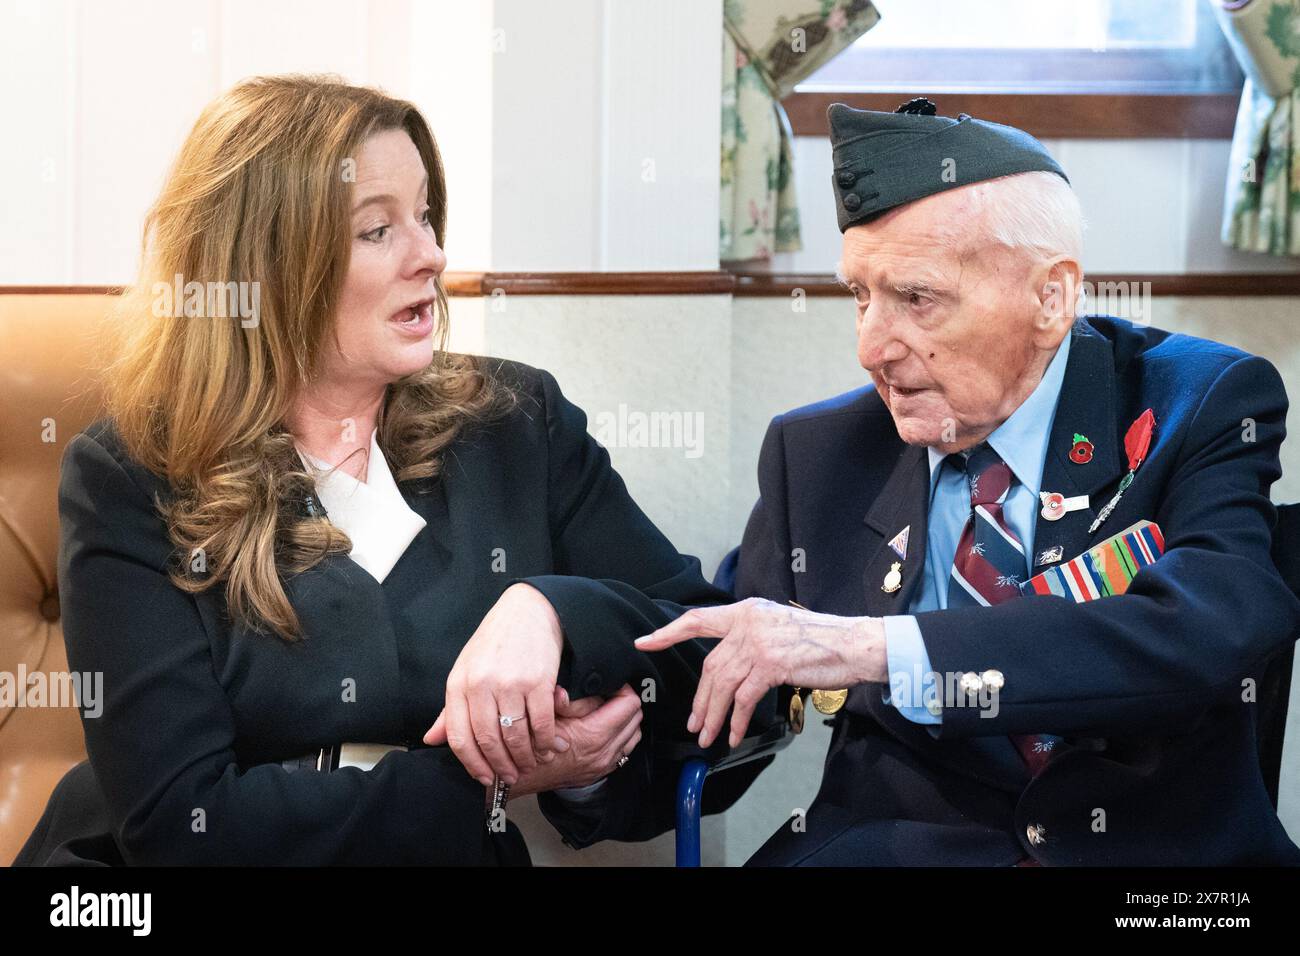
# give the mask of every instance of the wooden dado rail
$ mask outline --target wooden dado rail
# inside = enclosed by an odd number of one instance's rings
[[[1048,94],[942,93],[932,95],[946,117],[964,112],[983,120],[1014,126],[1042,139],[1083,138],[1174,138],[1231,139],[1241,96],[1237,92],[1225,94]],[[858,109],[892,112],[899,104],[921,93],[803,93],[793,93],[782,101],[796,136],[829,136],[827,108],[838,101]]]
[[[525,273],[469,272],[449,272],[444,275],[449,296],[479,297],[497,294],[520,295],[732,295],[738,297],[789,297],[799,288],[809,297],[848,295],[831,274],[782,274],[751,271],[700,271],[696,272]],[[1151,283],[1152,296],[1257,296],[1300,295],[1300,272],[1288,273],[1091,274],[1084,277],[1096,287],[1106,283]],[[0,294],[116,294],[121,287],[105,286],[0,286]]]

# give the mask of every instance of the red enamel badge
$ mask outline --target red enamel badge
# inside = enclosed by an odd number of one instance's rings
[[[1132,482],[1136,471],[1143,462],[1149,450],[1155,423],[1153,410],[1149,408],[1127,429],[1124,441],[1124,446],[1128,461],[1128,472],[1121,480],[1114,496],[1103,508],[1089,529],[1090,534],[1095,532],[1102,522],[1107,519],[1119,502],[1122,495]]]
[[[1153,410],[1148,408],[1130,427],[1125,436],[1124,445],[1130,472],[1136,471],[1144,460],[1149,449],[1155,424]]]
[[[1074,436],[1074,443],[1069,453],[1069,457],[1072,462],[1076,464],[1086,464],[1093,458],[1094,445],[1084,436],[1077,433]]]

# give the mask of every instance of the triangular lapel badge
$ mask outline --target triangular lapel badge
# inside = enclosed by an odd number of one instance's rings
[[[910,525],[908,525],[892,539],[888,543],[889,547],[900,557],[898,558],[905,560],[907,555],[907,549],[910,532]]]

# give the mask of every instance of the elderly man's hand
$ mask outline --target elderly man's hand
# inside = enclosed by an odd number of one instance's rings
[[[697,636],[722,638],[706,658],[687,728],[692,733],[700,729],[699,746],[708,747],[719,733],[727,711],[734,699],[730,744],[734,748],[743,738],[755,708],[770,688],[784,684],[825,689],[845,688],[863,682],[888,682],[883,626],[879,618],[829,616],[754,598],[733,605],[692,609],[671,623],[636,641],[637,649],[656,652]]]

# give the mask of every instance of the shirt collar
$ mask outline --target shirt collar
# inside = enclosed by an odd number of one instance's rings
[[[1067,333],[1040,381],[1028,398],[986,440],[1009,467],[1023,486],[1035,495],[1039,494],[1047,446],[1068,359],[1071,335]],[[930,446],[928,450],[932,496],[940,464],[948,455]]]
[[[382,581],[426,524],[425,520],[408,506],[397,485],[377,442],[377,428],[372,432],[366,482],[362,482],[297,448],[308,470],[315,477],[318,495],[327,512],[328,520],[347,534],[352,541],[351,558],[378,581]]]

